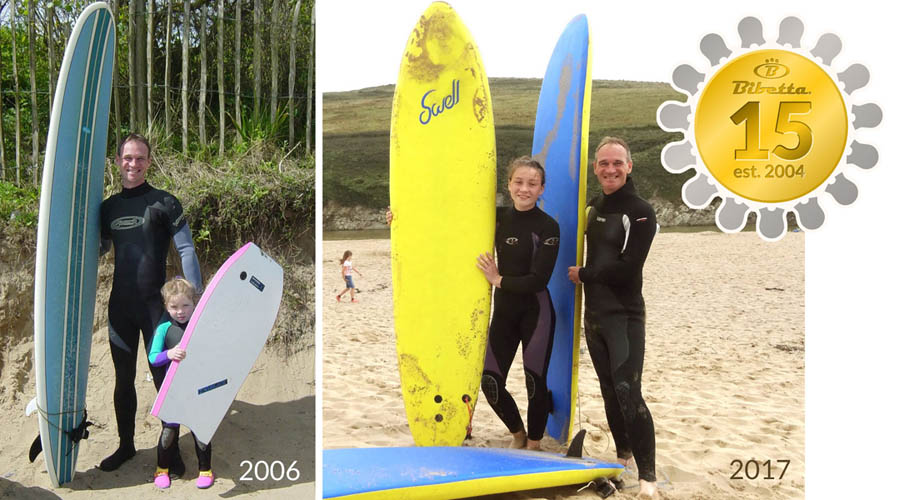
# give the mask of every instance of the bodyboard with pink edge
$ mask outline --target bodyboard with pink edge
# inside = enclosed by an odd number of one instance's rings
[[[183,361],[172,361],[150,413],[166,422],[186,425],[202,443],[209,443],[261,351],[275,322],[282,297],[283,285],[283,269],[253,243],[247,243],[227,260],[216,273],[200,299],[179,344],[188,353]]]

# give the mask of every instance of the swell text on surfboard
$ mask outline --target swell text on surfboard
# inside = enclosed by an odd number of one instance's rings
[[[424,111],[420,112],[419,119],[420,123],[424,125],[428,124],[432,118],[453,107],[459,102],[460,88],[460,84],[459,80],[453,80],[450,94],[446,95],[442,100],[430,105],[426,103],[428,96],[437,89],[432,89],[425,93],[421,100],[421,106]]]

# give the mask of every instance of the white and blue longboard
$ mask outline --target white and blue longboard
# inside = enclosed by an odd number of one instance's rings
[[[567,268],[582,263],[587,164],[587,150],[591,88],[591,44],[586,16],[580,14],[571,20],[557,42],[544,76],[536,114],[532,154],[546,169],[546,188],[540,200],[540,208],[557,221],[560,228],[560,249],[548,287],[554,307],[556,319],[552,351],[547,376],[547,386],[552,395],[553,409],[548,418],[546,432],[560,442],[566,442],[571,434],[573,413],[576,406],[579,332],[580,328],[581,289],[568,279]]]
[[[100,207],[102,200],[115,39],[115,30],[111,12],[105,3],[93,3],[78,18],[67,44],[51,111],[42,182],[38,229],[35,278],[35,371],[37,396],[27,411],[39,411],[40,442],[35,441],[30,454],[32,461],[42,447],[48,473],[54,487],[72,480],[86,418],[85,400],[95,304],[100,231]]]

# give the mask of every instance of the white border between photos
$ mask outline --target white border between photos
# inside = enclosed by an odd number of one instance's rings
[[[322,192],[322,174],[321,170],[322,160],[322,94],[320,88],[316,83],[315,100],[316,123],[315,140],[316,145],[315,158],[315,286],[315,417],[315,499],[322,499],[322,452],[323,448],[322,437],[323,422],[322,417],[322,354],[323,350],[322,329],[322,296],[320,287],[322,282],[322,246],[323,236],[322,209],[323,205]],[[320,38],[316,35],[315,39],[316,47],[315,75],[318,75],[319,66]]]

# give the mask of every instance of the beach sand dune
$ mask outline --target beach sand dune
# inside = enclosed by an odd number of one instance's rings
[[[779,499],[804,498],[804,236],[800,233],[790,233],[777,243],[766,243],[753,233],[729,234],[701,232],[697,233],[663,233],[657,236],[644,271],[644,293],[647,305],[647,345],[643,378],[644,396],[654,418],[657,446],[657,471],[662,499]],[[323,394],[323,448],[414,445],[406,423],[396,359],[393,327],[389,240],[323,241]],[[575,427],[588,430],[584,453],[603,460],[615,460],[615,451],[607,425],[599,385],[582,338],[579,368],[579,405]],[[507,431],[480,395],[473,422],[473,437],[466,446],[504,447],[509,443]],[[493,499],[596,499],[596,493],[571,486],[489,496]],[[343,288],[338,259],[346,249],[353,250],[353,262],[363,275],[353,277],[359,290],[357,304],[334,299]],[[519,355],[511,370],[507,386],[521,407],[526,400],[524,376]],[[546,437],[542,446],[551,451],[563,451],[565,447]],[[625,489],[618,497],[635,497],[636,487]],[[635,475],[628,475],[627,485],[636,485]]]

